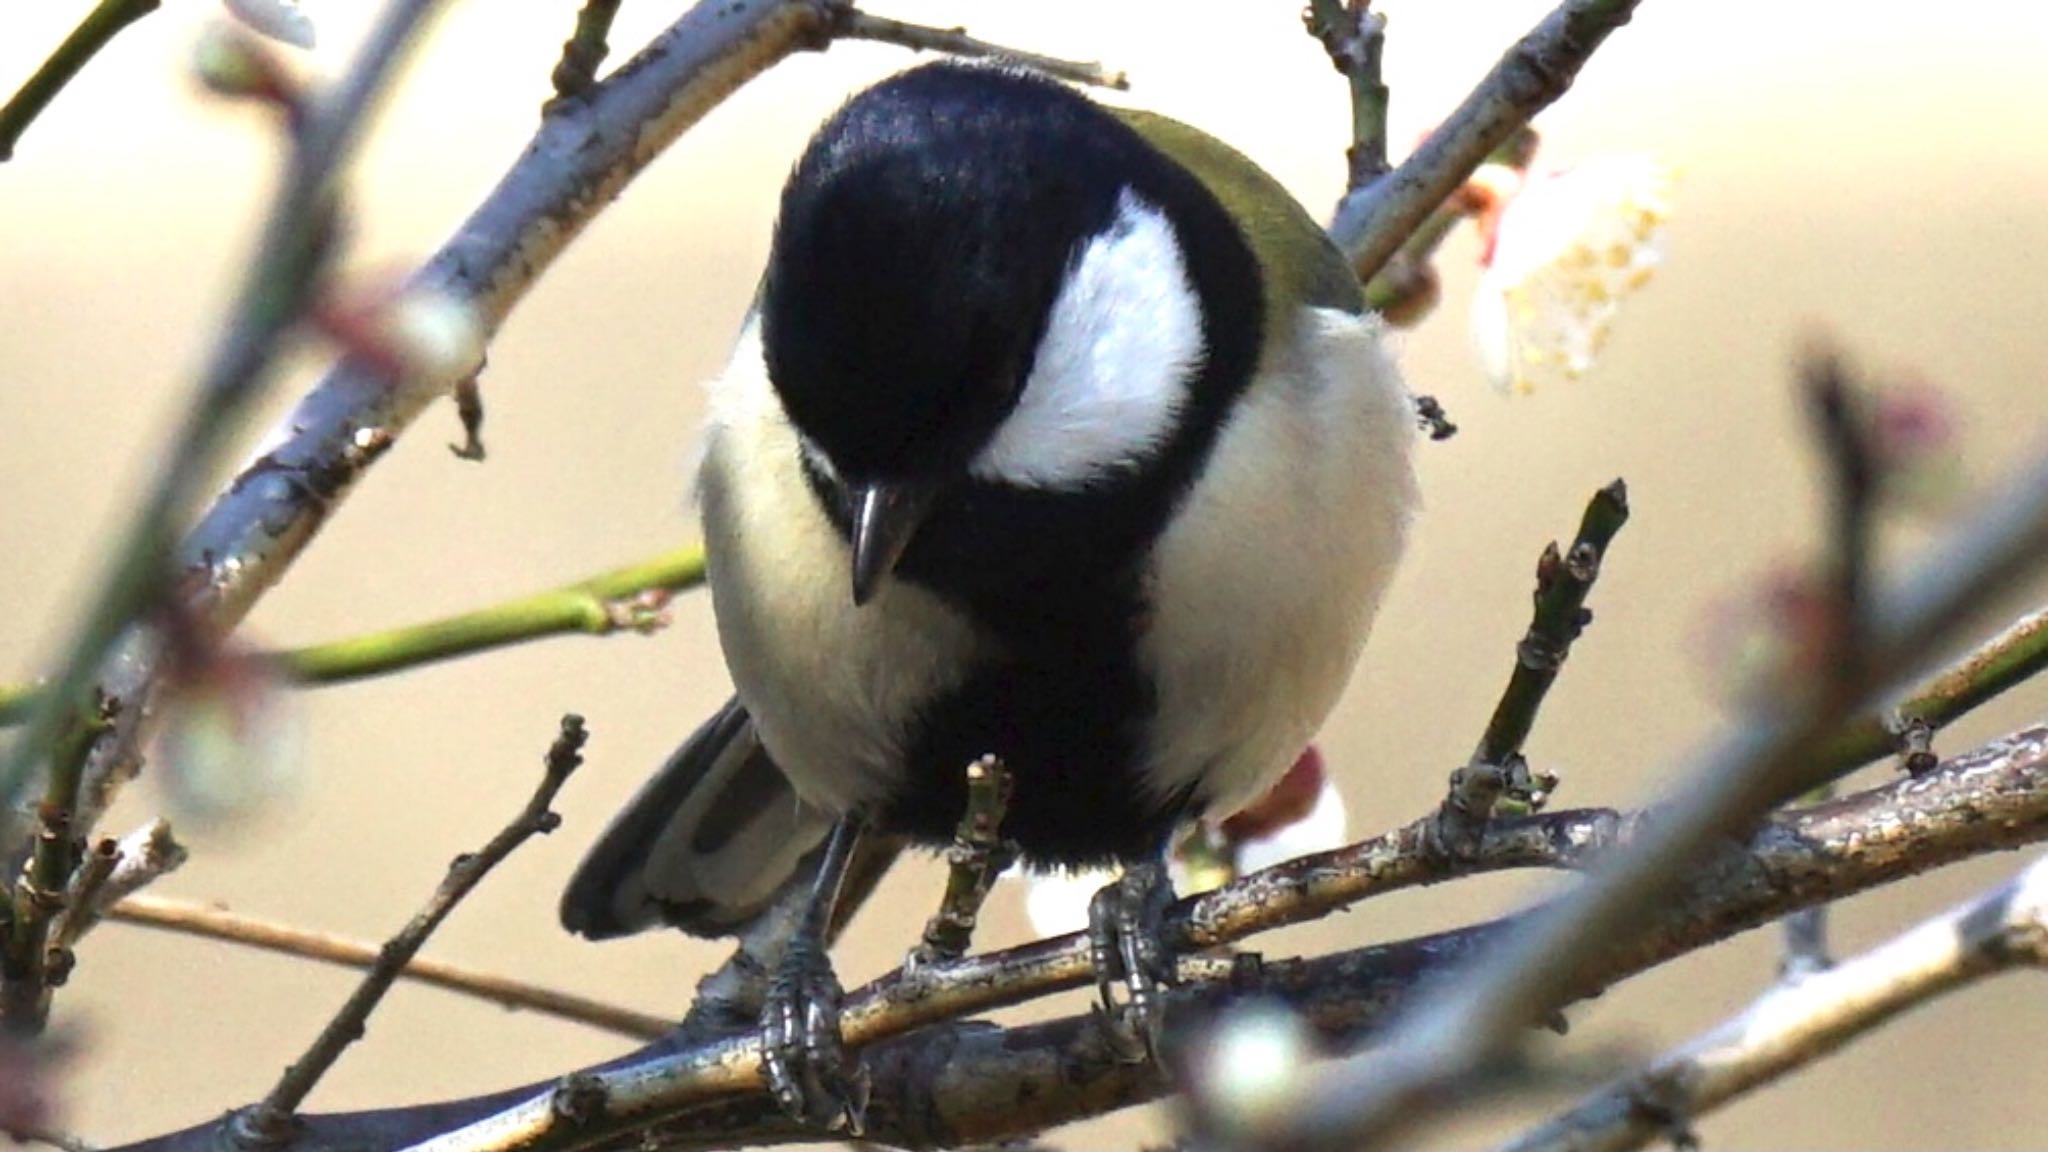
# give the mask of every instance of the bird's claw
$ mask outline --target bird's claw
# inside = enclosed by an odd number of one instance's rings
[[[1159,1057],[1165,1018],[1163,994],[1175,979],[1171,951],[1164,938],[1165,913],[1175,896],[1162,864],[1148,863],[1129,867],[1119,879],[1098,891],[1089,904],[1089,940],[1099,999],[1094,1011],[1109,1050],[1120,1062],[1138,1063]],[[1126,992],[1122,999],[1116,994],[1119,982]]]
[[[768,990],[761,1018],[763,1073],[773,1096],[786,1114],[807,1125],[857,1136],[862,1132],[870,1084],[865,1066],[847,1056],[842,1044],[839,1019],[843,991],[823,950],[794,939]]]

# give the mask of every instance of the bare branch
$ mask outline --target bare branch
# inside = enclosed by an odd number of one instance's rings
[[[1548,691],[1558,677],[1573,645],[1592,618],[1584,604],[1599,573],[1609,545],[1629,516],[1626,485],[1619,478],[1596,493],[1589,502],[1570,550],[1562,553],[1552,541],[1538,559],[1532,621],[1516,648],[1516,662],[1507,684],[1470,761],[1452,774],[1450,791],[1439,810],[1437,842],[1452,853],[1467,850],[1501,798],[1512,797],[1537,804],[1555,787],[1555,777],[1532,777],[1521,752]]]
[[[1335,69],[1349,81],[1353,121],[1352,142],[1347,151],[1347,195],[1385,176],[1389,170],[1387,142],[1388,89],[1382,78],[1386,17],[1371,10],[1371,0],[1310,0],[1303,17],[1309,33],[1322,43]]]
[[[1662,907],[1646,933],[1612,941],[1576,975],[1570,995],[1588,997],[1618,980],[1808,906],[1848,896],[1965,858],[2048,839],[2048,726],[2021,732],[1927,772],[1825,804],[1773,815],[1743,845],[1731,842],[1687,876],[1688,889]],[[1173,1087],[1156,1065],[1118,1065],[1102,1049],[1086,1016],[1022,1029],[936,1026],[1091,982],[1086,942],[1077,934],[934,967],[914,982],[889,976],[849,996],[844,1019],[848,1046],[865,1046],[876,1087],[869,1119],[872,1138],[921,1145],[1007,1139],[1155,1098]],[[1566,811],[1493,823],[1476,862],[1388,863],[1417,859],[1422,822],[1357,849],[1289,862],[1176,905],[1172,923],[1185,940],[1221,943],[1347,906],[1391,873],[1390,889],[1490,868],[1572,866],[1656,827],[1657,819]],[[579,1143],[617,1132],[609,1147],[638,1147],[648,1124],[662,1146],[705,1147],[815,1139],[815,1133],[793,1127],[761,1090],[751,1008],[736,1000],[698,1018],[711,983],[743,988],[759,954],[707,979],[680,1043],[663,1041],[575,1079],[604,1095],[606,1112],[573,1133]],[[1284,998],[1335,1037],[1354,1036],[1381,1021],[1417,983],[1452,962],[1491,952],[1530,916],[1300,962],[1270,963],[1247,970],[1191,952],[1181,961],[1182,1003],[1214,1006],[1235,994],[1265,991]],[[300,1152],[431,1144],[446,1151],[553,1146],[572,1132],[539,1141],[534,1105],[551,1102],[559,1081],[417,1108],[302,1118]],[[135,1145],[133,1152],[197,1152],[218,1147],[216,1122]]]
[[[237,1118],[232,1128],[238,1145],[257,1148],[279,1147],[290,1141],[294,1112],[347,1047],[361,1036],[368,1018],[420,948],[456,905],[501,861],[532,836],[552,831],[561,821],[549,805],[581,760],[580,749],[588,737],[581,716],[569,715],[562,719],[559,733],[545,757],[543,779],[520,813],[478,852],[457,857],[430,900],[400,932],[383,945],[361,984],[301,1058],[290,1065],[268,1096]]]
[[[75,941],[102,919],[110,908],[183,865],[189,853],[175,838],[167,821],[159,818],[129,833],[117,842],[117,860],[111,874],[101,886],[89,906],[73,910],[72,916],[84,917],[84,922],[70,934]]]
[[[1351,256],[1361,281],[1371,281],[1397,250],[1496,148],[1507,142],[1537,113],[1564,94],[1583,65],[1611,32],[1628,21],[1640,0],[1567,0],[1513,46],[1457,109],[1406,160],[1387,175],[1347,195],[1338,206],[1329,231]]]
[[[1598,1092],[1565,1114],[1501,1146],[1500,1152],[1623,1152],[1656,1143],[1695,1118],[1828,1055],[1907,1010],[1989,975],[2048,963],[2048,857],[2027,867],[2012,881],[1833,968],[1773,988],[1743,1012]]]
[[[51,990],[68,976],[71,956],[65,948],[49,948],[51,925],[65,907],[81,838],[77,831],[78,800],[85,763],[95,747],[111,735],[118,702],[103,697],[71,717],[54,748],[43,800],[36,806],[33,842],[28,864],[15,883],[6,910],[4,948],[0,948],[0,1025],[15,1033],[29,1034],[41,1031],[46,1021]]]
[[[96,918],[101,894],[113,876],[122,859],[120,841],[104,836],[97,841],[73,874],[65,897],[64,906],[51,928],[50,936],[52,948],[71,949]]]
[[[573,97],[581,94],[595,84],[597,69],[609,53],[608,35],[622,0],[585,0],[578,13],[572,37],[564,43],[562,57],[550,77],[558,97]]]
[[[1570,987],[1573,1000],[1596,996],[1612,984],[1801,908],[1838,899],[1996,847],[2008,848],[2048,838],[2048,727],[2037,726],[1948,762],[1921,780],[1902,780],[1825,805],[1771,817],[1745,844],[1728,842],[1688,878],[1687,886],[1635,940],[1610,940]],[[875,1089],[868,1116],[871,1139],[919,1147],[996,1143],[1138,1104],[1184,1087],[1157,1066],[1118,1064],[1085,1015],[1019,1028],[996,1028],[979,1022],[933,1027],[866,1049]],[[1204,1019],[1234,1000],[1248,997],[1285,1003],[1332,1043],[1353,1043],[1381,1031],[1406,1000],[1456,965],[1489,954],[1540,911],[1463,929],[1303,960],[1189,960],[1171,1007],[1176,1019]],[[805,1135],[758,1095],[729,1104],[680,1114],[645,1133],[623,1134],[594,1146],[619,1152],[656,1144],[668,1152],[755,1142],[799,1142]],[[1500,823],[1488,833],[1538,843],[1545,828],[1610,828],[1588,851],[1626,841],[1658,821],[1654,811],[1618,821],[1609,814],[1559,813]],[[986,1001],[951,1015],[987,1010]],[[1007,954],[1020,960],[1040,945]]]
[[[1510,1051],[1527,1029],[1555,1010],[1583,967],[1614,940],[1628,938],[1719,840],[1742,833],[1763,813],[1822,782],[1809,777],[1810,763],[1839,725],[1898,678],[1912,673],[1972,614],[2048,557],[2048,454],[2037,459],[1918,568],[1914,578],[1886,597],[1871,596],[1865,652],[1854,679],[1825,685],[1803,699],[1773,702],[1775,713],[1758,717],[1701,753],[1649,836],[1602,862],[1591,882],[1527,921],[1478,963],[1411,1007],[1386,1045],[1315,1073],[1315,1088],[1272,1137],[1276,1148],[1350,1148],[1396,1126],[1420,1122],[1450,1080]]]
[[[837,8],[832,35],[841,38],[867,40],[895,44],[917,52],[930,50],[970,58],[983,58],[1011,62],[1065,81],[1125,91],[1131,85],[1122,71],[1112,72],[1099,62],[1069,60],[1009,48],[973,38],[961,27],[941,28],[919,25],[863,13],[847,4]]]
[[[1016,850],[1002,839],[1000,830],[1012,793],[1013,779],[1006,765],[995,755],[985,755],[967,767],[966,806],[958,824],[954,844],[948,849],[948,878],[940,909],[928,920],[919,943],[904,964],[907,970],[915,971],[930,964],[963,956],[969,947],[983,904],[996,878],[1015,860]]]
[[[166,897],[136,895],[113,906],[106,916],[113,921],[225,942],[359,970],[372,969],[380,960],[380,946],[367,941],[308,929],[235,912],[221,907]],[[509,1009],[533,1011],[642,1040],[665,1036],[675,1022],[575,994],[431,958],[415,956],[398,971],[399,978],[482,999]]]

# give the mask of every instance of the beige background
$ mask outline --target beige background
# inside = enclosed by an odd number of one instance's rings
[[[1720,723],[1699,658],[1712,607],[1813,541],[1816,499],[1786,367],[1802,333],[1832,331],[1868,364],[1951,388],[1975,479],[1994,478],[2040,435],[2048,353],[2044,283],[2048,14],[2033,4],[1651,3],[1547,121],[1550,161],[1652,149],[1684,168],[1666,271],[1622,318],[1609,356],[1589,381],[1510,401],[1485,388],[1464,331],[1473,249],[1451,246],[1445,308],[1405,345],[1410,378],[1444,399],[1465,432],[1422,455],[1429,512],[1362,671],[1325,737],[1362,834],[1408,818],[1430,804],[1482,724],[1523,623],[1531,559],[1599,483],[1625,474],[1638,511],[1595,598],[1601,616],[1545,716],[1531,751],[1567,776],[1564,803],[1627,803],[1654,790],[1688,744]],[[472,606],[632,560],[688,536],[681,469],[701,400],[757,273],[777,183],[810,128],[851,89],[908,61],[895,49],[853,45],[788,63],[715,114],[633,187],[532,295],[491,351],[487,466],[452,461],[453,412],[439,408],[382,463],[246,631],[265,644],[305,643]],[[276,149],[259,115],[195,99],[181,68],[211,2],[183,0],[130,31],[28,135],[0,190],[0,677],[28,676],[73,623],[79,597],[189,385],[272,179]],[[406,918],[453,853],[482,841],[521,800],[561,710],[590,716],[592,762],[561,801],[566,827],[515,857],[435,939],[433,953],[672,1012],[716,949],[658,937],[593,947],[558,932],[552,906],[567,871],[623,795],[727,690],[700,597],[658,639],[566,640],[296,700],[304,743],[294,791],[233,828],[185,827],[196,857],[164,890],[337,931],[380,937]],[[69,1123],[98,1142],[194,1123],[260,1094],[345,994],[350,978],[306,965],[114,926],[92,940],[57,1017],[80,1041]],[[1297,3],[903,3],[876,7],[1130,69],[1138,101],[1208,128],[1252,153],[1320,211],[1339,189],[1346,122],[1341,84],[1296,24]],[[1902,1021],[1850,1055],[1704,1123],[1713,1148],[2045,1148],[2039,985],[2016,977]],[[355,262],[368,273],[406,268],[450,230],[526,139],[573,4],[455,4],[382,122],[355,183]],[[401,989],[313,1100],[329,1110],[469,1093],[602,1058],[620,1041],[425,990]],[[1387,1],[1397,143],[1414,140],[1543,8],[1540,3]],[[1655,1045],[1733,1009],[1771,973],[1776,940],[1763,932],[1620,989],[1572,1015],[1585,1041]],[[1526,884],[1501,880],[1399,896],[1263,944],[1275,953],[1368,941],[1463,921],[1515,902]],[[1861,945],[2004,874],[2016,861],[1999,858],[1849,904],[1838,919],[1841,945]],[[893,963],[937,889],[920,865],[860,922],[839,963],[851,983]],[[87,4],[0,6],[0,87],[15,84]],[[326,36],[313,65],[332,70],[371,6],[306,0]],[[2040,715],[2048,694],[2036,686],[1968,726],[1974,735]],[[1154,1129],[1129,1118],[1069,1139],[1071,1147],[1128,1147]],[[634,43],[682,6],[635,0],[617,42]],[[985,939],[1022,940],[1018,894],[1004,890]],[[164,803],[147,785],[124,806],[130,822]],[[277,395],[304,387],[316,349]]]

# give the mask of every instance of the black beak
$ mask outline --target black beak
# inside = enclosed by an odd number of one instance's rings
[[[883,578],[893,571],[926,515],[936,491],[934,486],[912,482],[878,482],[850,487],[852,559],[851,583],[854,605],[863,605],[873,596]]]

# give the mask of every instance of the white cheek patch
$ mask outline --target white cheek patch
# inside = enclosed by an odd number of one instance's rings
[[[1148,458],[1167,439],[1188,399],[1188,384],[1204,353],[1200,306],[1171,224],[1162,212],[1125,189],[1110,227],[1090,240],[1069,269],[1066,281],[1051,310],[1035,362],[1017,405],[969,467],[975,478],[1021,487],[1070,491]]]

